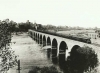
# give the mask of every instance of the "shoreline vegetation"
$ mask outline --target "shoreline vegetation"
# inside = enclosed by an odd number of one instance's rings
[[[29,71],[28,73],[63,73],[63,72],[59,70],[54,66],[53,65],[48,67],[47,66],[41,67],[36,66],[34,67],[30,70]]]

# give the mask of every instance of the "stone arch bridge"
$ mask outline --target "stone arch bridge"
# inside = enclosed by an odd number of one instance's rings
[[[61,63],[67,60],[67,58],[70,54],[70,52],[75,50],[76,49],[80,47],[84,47],[82,46],[86,45],[90,47],[95,47],[93,45],[82,42],[77,41],[65,38],[57,36],[44,33],[34,30],[29,30],[29,35],[39,44],[40,44],[47,49],[48,57],[50,57],[54,63],[57,63],[57,60],[59,60],[59,64],[61,59]]]

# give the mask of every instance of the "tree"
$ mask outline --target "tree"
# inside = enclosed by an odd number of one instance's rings
[[[84,47],[80,47],[76,49],[73,51],[72,50],[69,57],[68,58],[68,62],[67,60],[68,63],[68,67],[71,69],[69,70],[73,72],[70,73],[76,73],[75,71],[77,71],[77,73],[81,73],[85,72],[86,71],[91,71],[96,67],[98,66],[98,59],[97,55],[93,49],[87,46],[82,46]]]
[[[10,28],[10,26],[8,22],[6,21],[2,21],[2,23],[0,25],[0,72],[3,73],[1,72],[5,73],[8,69],[9,71],[9,68],[11,68],[15,66],[16,64],[17,66],[17,56],[13,53],[15,52],[11,49],[10,45],[11,39],[11,32],[9,28]]]
[[[9,29],[11,32],[15,32],[16,31],[16,27],[17,23],[11,20],[9,23]]]

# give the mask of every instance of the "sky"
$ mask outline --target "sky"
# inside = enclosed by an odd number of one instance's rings
[[[49,24],[55,25],[57,26],[61,25],[59,26],[72,26],[89,27],[99,27],[100,29],[100,0],[1,0],[0,3],[0,20],[2,20],[8,18],[11,20],[18,22],[26,22],[28,19],[29,21],[35,23],[33,22],[39,23],[44,25]]]

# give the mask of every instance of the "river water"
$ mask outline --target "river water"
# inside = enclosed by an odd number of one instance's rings
[[[24,34],[17,35],[13,35],[12,40],[12,45],[11,43],[12,50],[14,50],[16,55],[18,55],[18,59],[20,60],[21,68],[21,69],[20,73],[28,73],[30,69],[31,70],[34,66],[44,67],[42,66],[50,66],[54,64],[47,58],[47,51],[45,49],[43,50],[44,49],[31,38],[27,35],[29,34],[24,33]],[[95,51],[98,55],[99,63],[100,63],[100,47],[94,46],[95,50]],[[11,69],[6,73],[18,73],[17,69],[16,71],[17,67],[15,67]],[[98,69],[97,72],[98,73],[100,73],[100,65],[99,65],[97,69]],[[64,62],[62,67],[65,68],[65,66],[63,65],[67,64],[65,63]],[[93,73],[95,73],[94,71]]]
[[[48,59],[46,54],[46,50],[43,50],[42,47],[29,37],[28,34],[24,33],[24,34],[17,35],[13,35],[12,39],[12,43],[11,46],[13,50],[14,50],[16,55],[18,55],[18,59],[20,60],[21,72],[19,73],[28,73],[29,70],[33,68],[31,67],[37,66],[41,67],[42,66],[51,66],[52,64],[53,63],[49,60]],[[16,67],[11,69],[7,72],[10,73],[18,73],[16,69],[18,68]]]

